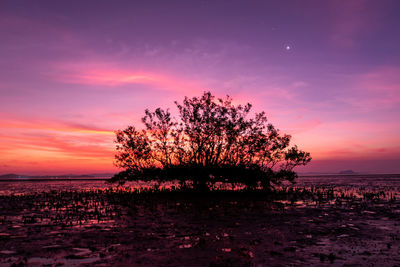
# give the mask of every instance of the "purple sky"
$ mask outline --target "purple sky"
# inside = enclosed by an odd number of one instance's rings
[[[400,1],[395,1],[154,1],[4,1],[0,1],[0,174],[12,172],[31,174],[105,172],[117,171],[112,165],[114,152],[113,131],[131,124],[138,125],[145,108],[173,107],[173,101],[200,94],[207,89],[217,96],[231,95],[237,103],[252,102],[255,111],[266,111],[272,123],[283,131],[293,135],[293,141],[313,156],[312,164],[298,170],[304,172],[335,172],[346,169],[362,172],[400,172],[400,18]]]

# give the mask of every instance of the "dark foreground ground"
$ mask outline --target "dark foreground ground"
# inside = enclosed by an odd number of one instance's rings
[[[0,266],[75,266],[130,266],[134,265],[155,266],[347,266],[400,266],[400,201],[372,195],[362,197],[344,196],[338,197],[328,193],[291,197],[273,199],[262,194],[242,193],[205,194],[183,193],[154,193],[141,195],[99,191],[86,192],[55,192],[21,196],[0,196]]]

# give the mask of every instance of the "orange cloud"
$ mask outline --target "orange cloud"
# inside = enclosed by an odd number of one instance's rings
[[[84,167],[89,170],[93,170],[114,171],[113,161],[114,149],[114,132],[107,130],[83,125],[47,120],[34,120],[18,118],[0,120],[0,127],[2,130],[0,136],[0,161],[3,165],[0,172],[19,172],[24,170],[31,171],[37,170],[46,171],[54,170],[60,173],[75,170]],[[37,163],[32,165],[33,162]]]
[[[50,121],[46,121],[38,119],[26,118],[27,119],[17,118],[12,119],[6,119],[0,120],[0,128],[28,129],[42,130],[62,132],[75,133],[82,133],[102,135],[114,135],[114,132],[110,130],[93,127],[71,123],[64,122]],[[3,117],[8,118],[11,116],[3,114]]]

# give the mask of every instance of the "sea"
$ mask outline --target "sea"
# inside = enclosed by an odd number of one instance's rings
[[[302,188],[300,187],[331,187],[343,189],[347,191],[352,190],[359,190],[373,192],[380,192],[393,193],[400,196],[400,174],[358,174],[356,175],[303,175],[298,177],[295,184],[283,184],[283,186]],[[106,178],[102,177],[78,178],[73,178],[69,179],[65,178],[49,177],[45,179],[31,177],[28,179],[24,178],[8,179],[0,179],[0,196],[11,195],[17,195],[44,192],[54,190],[87,190],[113,188],[119,185],[108,183]],[[123,187],[129,187],[133,189],[144,188],[151,188],[156,183],[140,182],[127,182]]]

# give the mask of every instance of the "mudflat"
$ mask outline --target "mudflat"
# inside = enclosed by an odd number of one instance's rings
[[[0,215],[0,266],[24,265],[41,266],[60,266],[64,265],[87,266],[129,265],[178,266],[239,266],[268,265],[279,266],[326,265],[353,266],[358,265],[395,266],[400,264],[400,201],[392,198],[382,197],[378,194],[357,197],[346,195],[338,196],[331,189],[318,192],[319,200],[306,190],[288,194],[284,198],[276,195],[272,197],[264,193],[239,192],[219,193],[179,193],[175,192],[132,194],[104,190],[82,191],[56,191],[16,196],[2,196]]]

